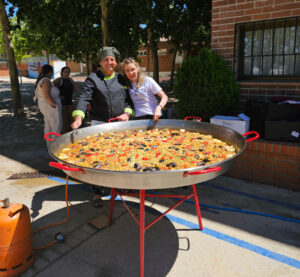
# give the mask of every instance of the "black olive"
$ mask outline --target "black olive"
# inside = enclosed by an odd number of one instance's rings
[[[76,155],[76,158],[79,158],[81,156],[81,152],[80,154]]]
[[[174,149],[176,147],[173,146],[171,146],[167,149]]]
[[[143,168],[143,172],[152,171],[155,171],[155,169],[153,170],[153,167],[150,166],[148,167]]]
[[[210,162],[210,161],[208,158],[204,158],[203,161],[205,163]]]
[[[90,151],[94,152],[96,150],[94,148],[90,148]]]
[[[147,148],[145,148],[144,151],[147,152],[150,150]]]
[[[181,145],[181,143],[174,143],[174,145]]]
[[[132,144],[134,143],[129,143],[130,146],[134,145]]]
[[[160,159],[159,162],[162,163],[166,160],[163,159]]]
[[[143,150],[145,149],[143,147],[139,147],[136,149]]]
[[[197,159],[199,159],[199,155],[197,155],[193,156]]]
[[[97,165],[96,165],[92,168],[97,169],[103,166],[103,164],[99,164]]]
[[[141,170],[142,167],[140,167],[142,166],[137,163],[134,163],[134,167],[136,170],[137,171]]]
[[[213,155],[214,158],[218,158],[218,156],[217,155]]]
[[[173,162],[170,163],[165,166],[169,167],[173,167],[173,168],[177,166],[177,164]]]
[[[80,144],[84,146],[88,145],[88,142],[84,141]]]
[[[202,140],[202,137],[197,137],[198,140]]]
[[[111,154],[115,153],[115,150],[111,150],[110,152]]]
[[[171,133],[171,135],[172,137],[181,135],[178,133]]]
[[[155,171],[160,171],[160,168],[156,166],[155,168],[154,166]]]
[[[204,150],[200,148],[199,151],[201,152],[205,151]]]
[[[205,162],[201,162],[197,163],[197,166],[204,166],[205,164]]]
[[[127,157],[127,161],[130,162],[131,160],[130,156],[128,159]]]
[[[147,145],[143,143],[139,144],[144,147],[148,146]]]
[[[105,137],[105,139],[111,139],[111,137],[107,137],[109,136]]]

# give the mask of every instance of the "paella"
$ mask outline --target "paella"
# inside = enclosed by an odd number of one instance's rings
[[[78,166],[103,170],[124,171],[138,171],[142,172],[149,171],[158,171],[184,169],[208,165],[226,160],[236,155],[237,151],[233,146],[226,143],[209,135],[188,131],[184,129],[166,129],[138,130],[126,130],[117,132],[103,133],[92,135],[69,145],[60,150],[57,157],[64,161]]]

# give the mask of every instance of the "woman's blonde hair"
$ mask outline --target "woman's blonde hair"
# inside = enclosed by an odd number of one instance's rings
[[[124,65],[130,64],[133,63],[136,67],[138,72],[137,75],[137,83],[136,88],[139,88],[142,84],[144,80],[145,76],[141,71],[139,65],[134,58],[125,58],[122,63],[122,73],[124,77],[128,87],[132,88],[132,86],[131,82],[127,77],[124,70]]]

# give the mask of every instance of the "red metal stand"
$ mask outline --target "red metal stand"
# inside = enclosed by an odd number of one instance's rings
[[[114,201],[116,195],[120,196],[124,206],[137,224],[140,228],[139,232],[140,240],[140,267],[139,276],[144,277],[144,257],[145,239],[144,241],[145,235],[145,231],[151,227],[155,223],[160,220],[163,216],[183,202],[188,199],[194,197],[196,210],[199,224],[199,229],[203,230],[202,220],[201,219],[201,215],[198,198],[195,185],[194,183],[192,186],[193,193],[185,196],[183,195],[161,195],[148,193],[144,190],[142,190],[138,193],[126,193],[120,192],[113,188],[111,189],[110,210],[109,220],[109,224],[112,224],[113,213]],[[145,226],[145,197],[170,198],[179,198],[180,200],[155,219]],[[122,196],[139,196],[140,200],[140,216],[139,221],[135,216],[127,205]]]

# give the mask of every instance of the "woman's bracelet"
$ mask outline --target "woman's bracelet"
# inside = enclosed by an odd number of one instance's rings
[[[163,109],[163,106],[160,104],[157,105],[161,107],[161,109]]]

